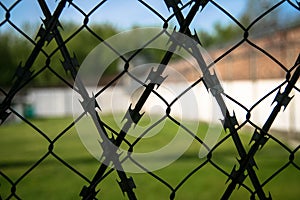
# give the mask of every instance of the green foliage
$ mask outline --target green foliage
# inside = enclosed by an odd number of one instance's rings
[[[201,31],[199,35],[200,41],[201,41],[203,46],[207,48],[215,46],[219,47],[232,41],[236,40],[238,37],[243,35],[243,30],[239,27],[232,24],[226,24],[224,25],[219,22],[218,22],[214,24],[214,31],[213,33],[209,33],[205,31]]]
[[[12,84],[15,71],[21,61],[23,67],[34,47],[27,39],[7,30],[0,33],[0,82],[0,86],[4,87]],[[87,29],[83,29],[70,40],[68,40],[76,30],[80,28],[73,23],[67,23],[61,23],[64,28],[59,30],[64,40],[67,41],[66,45],[71,56],[75,55],[78,60],[79,64],[81,64],[85,58],[91,51],[95,47],[102,41],[91,34]],[[51,57],[50,67],[65,79],[70,81],[71,76],[65,73],[61,63],[64,60],[54,39],[48,44],[44,44],[43,50],[49,55],[55,53]],[[63,83],[47,69],[33,80],[32,84],[35,86],[58,86]],[[116,29],[110,25],[105,24],[103,25],[91,25],[90,28],[94,33],[102,37],[103,40],[117,33]],[[37,72],[46,65],[46,56],[40,53],[33,65],[31,71]],[[104,75],[111,75],[117,73],[117,62],[113,62],[107,71],[106,69]],[[34,28],[38,30],[39,26]],[[100,59],[106,56],[104,55]]]
[[[101,41],[106,39],[113,35],[117,34],[118,30],[109,24],[100,24],[102,25],[93,24],[89,26],[90,31],[86,28],[83,28],[71,22],[65,23],[62,22],[63,29],[59,29],[68,49],[70,54],[78,59],[80,65],[86,57]],[[7,31],[0,34],[0,59],[0,86],[6,86],[11,85],[13,80],[13,76],[17,67],[22,60],[23,66],[34,47],[24,38]],[[222,25],[218,23],[214,27],[215,31],[212,35],[206,32],[200,32],[200,39],[203,43],[204,47],[209,47],[229,41],[236,37],[240,32],[240,30],[232,25]],[[54,39],[50,43],[44,46],[43,49],[48,55],[51,55],[51,60],[50,65],[51,69],[68,81],[71,82],[71,76],[65,73],[61,63],[64,60]],[[159,63],[162,59],[166,52],[158,49],[149,49],[147,48],[138,53],[140,55],[132,60],[135,66],[144,63]],[[58,86],[63,83],[47,68],[32,81],[33,86]],[[108,53],[104,51],[99,56],[97,65],[91,67],[105,67],[107,68],[103,75],[112,75],[118,72],[118,65],[121,64],[119,60],[115,60],[109,67],[105,66],[102,61],[109,57]],[[46,56],[41,53],[40,54],[32,67],[33,72],[38,72],[41,68],[45,67],[46,60]],[[142,36],[146,37],[137,39],[133,34],[130,44],[128,41],[122,41],[121,46],[130,45],[136,46],[135,42],[144,44],[145,38],[151,38],[151,32]],[[25,32],[30,32],[30,35],[34,35],[33,30],[38,30],[39,26],[31,26],[27,24],[25,28]],[[136,52],[129,52],[124,56],[128,58]],[[180,59],[175,54],[173,60]],[[90,74],[98,69],[90,70]],[[102,38],[97,38],[93,33],[101,37]]]
[[[17,36],[12,34],[7,31],[6,32],[0,33],[0,72],[1,70],[0,77],[0,86],[5,85],[3,86],[10,84],[13,79],[15,71],[17,67],[20,63],[28,54],[28,52],[30,48],[29,44],[22,40]]]
[[[80,26],[72,22],[61,22],[63,29],[59,28],[71,56],[75,55],[80,65],[86,57],[100,42],[118,33],[119,30],[108,24],[91,24],[88,28]],[[0,86],[5,87],[12,84],[15,71],[21,62],[23,66],[35,46],[21,36],[7,30],[3,30],[0,34]],[[42,48],[47,55],[51,55],[51,62],[50,64],[51,70],[47,69],[37,76],[32,82],[32,86],[58,86],[63,83],[50,71],[53,70],[67,81],[72,82],[70,74],[66,74],[62,66],[61,61],[65,61],[62,56],[54,39]],[[214,24],[213,31],[209,32],[201,30],[199,33],[199,38],[204,48],[218,48],[243,37],[243,30],[237,25],[233,23],[225,24],[218,22]],[[256,5],[252,5],[251,1],[248,1],[246,8],[239,19],[240,23],[245,27],[249,26],[252,21],[267,8],[272,5],[271,1],[266,1],[265,6]],[[166,52],[158,49],[143,49],[139,54],[139,56],[132,59],[131,62],[135,65],[147,63],[159,63]],[[97,64],[94,65],[95,70],[91,69],[89,73],[94,76],[93,72],[100,67],[105,67],[106,69],[103,76],[115,75],[118,71],[118,65],[125,64],[118,58],[107,67],[103,62],[108,59],[111,55],[104,51],[99,54]],[[272,12],[273,14],[256,23],[250,30],[256,33],[276,27],[274,24],[279,20],[278,15],[278,10]],[[133,34],[131,39],[119,42],[119,47],[135,47],[139,43],[144,44],[153,34],[149,32],[138,38]],[[31,69],[36,73],[44,67],[46,62],[46,56],[41,52]],[[40,27],[38,26],[26,23],[22,29],[33,38]],[[124,55],[128,60],[135,52],[135,50]],[[291,24],[299,24],[299,18],[293,18]],[[180,59],[179,56],[173,55],[172,60]],[[98,39],[95,35],[102,37]]]

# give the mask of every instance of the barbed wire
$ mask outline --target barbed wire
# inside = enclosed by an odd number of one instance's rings
[[[284,65],[278,59],[256,44],[249,38],[251,28],[272,11],[286,3],[291,7],[299,11],[299,5],[289,1],[281,1],[275,4],[260,15],[247,26],[243,24],[215,1],[203,0],[194,0],[183,3],[179,0],[164,0],[165,6],[170,10],[170,16],[166,19],[146,1],[140,0],[136,2],[146,8],[162,21],[161,33],[169,37],[170,45],[160,62],[156,70],[152,69],[149,73],[146,80],[141,80],[129,71],[130,62],[152,43],[158,35],[153,35],[149,41],[145,41],[144,47],[135,51],[129,59],[108,43],[90,27],[90,18],[94,12],[103,9],[103,5],[111,3],[107,1],[101,1],[87,13],[83,10],[73,0],[61,0],[52,14],[45,0],[37,0],[43,15],[43,23],[39,29],[35,41],[11,21],[11,12],[23,1],[19,0],[7,7],[0,1],[0,7],[5,13],[5,18],[0,24],[0,28],[8,24],[34,46],[24,65],[20,64],[15,73],[14,80],[7,92],[2,88],[0,88],[4,97],[0,105],[0,119],[3,124],[12,113],[32,128],[32,132],[40,134],[48,143],[48,151],[25,172],[15,180],[0,169],[0,176],[10,184],[10,194],[6,196],[0,195],[4,199],[22,199],[17,190],[19,183],[27,177],[44,161],[51,156],[57,160],[86,182],[86,185],[81,188],[74,188],[79,194],[78,198],[85,199],[92,199],[101,198],[99,186],[108,176],[113,176],[112,172],[116,171],[119,178],[118,184],[124,194],[130,199],[142,199],[142,196],[137,196],[135,189],[139,187],[134,182],[134,176],[129,176],[123,166],[125,161],[129,160],[140,169],[145,172],[145,176],[151,176],[170,190],[170,199],[174,199],[178,190],[196,173],[209,164],[215,169],[227,177],[229,183],[224,185],[224,192],[220,199],[229,199],[238,186],[244,188],[250,195],[250,199],[271,199],[272,191],[267,191],[265,186],[284,170],[291,166],[299,173],[300,167],[295,161],[295,155],[299,149],[299,145],[293,149],[280,141],[276,136],[270,134],[271,127],[282,108],[286,108],[292,100],[291,93],[299,94],[299,89],[296,85],[300,74],[300,56],[294,58],[295,64],[290,67]],[[131,142],[127,138],[128,134],[140,121],[143,116],[142,109],[151,94],[156,96],[164,102],[166,106],[165,114],[158,122],[151,125],[142,135],[153,129],[161,121],[168,119],[181,128],[198,143],[204,146],[208,153],[204,160],[186,175],[175,187],[162,177],[151,171],[131,155],[135,147],[143,137]],[[33,123],[13,108],[12,103],[17,94],[27,87],[32,81],[48,69],[52,76],[58,77],[66,86],[80,95],[82,99],[81,104],[84,112],[80,115],[53,139],[44,131],[40,129]],[[277,84],[272,90],[259,100],[249,109],[225,91],[216,73],[211,70],[214,65],[229,56],[236,49],[245,42],[255,49],[274,61],[274,67],[278,67],[285,72],[285,80]],[[71,50],[76,53],[76,49],[69,49],[66,44],[72,40],[76,40],[76,36],[83,30],[87,31],[100,42],[102,42],[116,54],[124,63],[123,68],[105,87],[93,95],[89,94],[87,87],[77,75],[80,64],[76,57],[71,55]],[[227,135],[212,147],[175,117],[171,113],[173,106],[183,95],[194,87],[202,83],[209,93],[211,93],[222,114],[222,126]],[[87,114],[90,116],[101,139],[100,143],[103,153],[103,162],[99,164],[97,171],[92,178],[82,173],[54,152],[55,144]],[[190,26],[197,14],[205,9],[207,5],[213,6],[222,12],[235,24],[240,28],[243,33],[242,39],[214,60],[211,64],[207,64],[197,46],[201,40],[196,31],[192,33]],[[143,87],[143,92],[135,104],[131,103],[124,117],[125,124],[117,131],[102,119],[97,110],[106,106],[98,103],[96,98],[104,93],[124,76],[128,76],[133,81]],[[163,73],[168,67],[175,50],[180,47],[184,49],[192,55],[203,74],[170,103],[156,90],[165,80]],[[268,178],[262,182],[257,172],[259,166],[255,160],[258,150],[263,148],[269,140],[273,141],[288,153],[288,161]],[[213,155],[218,148],[231,138],[239,157],[229,173],[215,161]],[[70,7],[78,11],[84,18],[83,24],[67,38],[63,38],[61,33],[63,29],[58,28],[64,25],[59,21],[60,16],[64,15],[63,11]],[[277,91],[274,101],[275,104],[263,126],[258,125],[250,119],[253,109]],[[71,84],[51,66],[56,52],[60,52],[63,59],[61,66],[74,81],[74,85]],[[246,111],[246,118],[240,125],[234,111],[230,109],[226,103],[227,99]],[[250,125],[254,129],[249,146],[244,145],[240,136],[242,128]],[[34,63],[41,53],[46,57],[45,65],[38,71],[33,70]],[[128,154],[121,158],[118,149],[124,142],[128,147]],[[166,31],[171,20],[176,20],[179,27],[174,29],[173,34]],[[192,38],[194,42],[178,40],[175,33],[180,33]],[[46,44],[55,42],[55,48],[50,54],[43,49]],[[249,183],[244,182],[249,175]],[[115,168],[110,168],[108,164],[112,164]],[[188,9],[187,15],[182,11]],[[5,149],[6,152],[14,149]]]

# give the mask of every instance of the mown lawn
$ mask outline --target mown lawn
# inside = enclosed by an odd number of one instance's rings
[[[22,199],[79,199],[80,190],[87,182],[64,165],[50,153],[33,171],[28,170],[34,166],[37,161],[48,153],[49,142],[43,136],[25,123],[0,125],[0,172],[0,195],[5,200],[11,193],[12,185],[16,184],[16,194]],[[220,199],[227,186],[226,182],[227,178],[224,174],[208,163],[189,178],[176,192],[175,199]],[[91,180],[100,163],[87,151],[80,140],[75,128],[71,128],[54,143],[53,153],[61,158],[79,172]],[[154,173],[174,188],[193,170],[205,162],[206,158],[199,159],[198,155],[201,145],[195,140],[183,156],[171,165]],[[266,193],[271,192],[273,199],[300,199],[300,171],[291,165],[285,169],[263,187]],[[255,160],[260,168],[256,171],[261,184],[289,161],[289,153],[270,139],[262,150],[258,152]],[[168,187],[148,174],[143,173],[135,174],[127,174],[133,177],[137,187],[135,191],[138,199],[168,199],[172,191]],[[231,138],[217,148],[212,154],[212,161],[229,174],[237,161],[238,155]],[[173,122],[167,121],[160,133],[137,144],[135,150],[145,152],[161,147],[177,133],[181,131]],[[72,122],[73,118],[63,118],[61,119],[37,119],[31,121],[52,140],[64,130]],[[116,172],[112,172],[99,186],[99,199],[127,199],[123,195],[116,180],[119,179]],[[249,193],[245,188],[241,187],[233,192],[232,199],[249,199]],[[245,130],[239,134],[247,149],[251,132]],[[199,137],[203,138],[202,132],[208,128],[204,123],[199,128]],[[300,166],[300,155],[296,152],[294,162]],[[103,120],[109,123],[113,121],[112,116],[104,116]],[[244,182],[249,188],[254,189],[248,177]],[[186,126],[191,127],[196,123],[188,122]],[[141,124],[148,124],[147,119]],[[116,128],[115,123],[110,124]],[[220,139],[225,136],[223,132]],[[4,178],[3,174],[10,179]]]

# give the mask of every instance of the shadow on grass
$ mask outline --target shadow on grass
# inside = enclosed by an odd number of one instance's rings
[[[7,168],[5,169],[11,168],[9,169],[16,168],[28,167],[30,166],[37,162],[37,160],[22,160],[17,161],[11,161],[4,163],[0,163],[0,168]],[[97,162],[94,158],[88,157],[82,157],[78,158],[71,158],[65,159],[63,160],[72,165],[79,164],[89,164]],[[48,159],[42,162],[43,165],[53,165],[58,162],[60,161],[56,159]]]

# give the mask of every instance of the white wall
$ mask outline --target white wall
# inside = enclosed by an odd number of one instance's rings
[[[47,117],[71,115],[74,113],[80,114],[83,110],[79,102],[80,96],[73,96],[73,90],[65,88],[46,88],[44,89],[33,89],[29,92],[27,100],[35,107],[36,116]],[[185,94],[171,106],[171,115],[174,116],[184,117],[186,119],[197,119],[206,121],[219,120],[221,116],[217,106],[213,102],[213,98],[209,95],[204,86],[201,84],[195,87],[190,91]],[[225,92],[226,93],[249,109],[261,98],[280,84],[283,80],[260,80],[255,82],[247,81],[242,81],[222,82]],[[128,88],[115,87],[108,89],[97,98],[99,104],[103,113],[125,113],[129,106],[130,102],[135,101],[142,91],[142,89],[135,91]],[[296,94],[284,112],[280,112],[275,121],[272,128],[290,132],[292,130],[300,132],[300,94]],[[262,126],[267,119],[276,103],[271,106],[271,104],[278,90],[277,90],[252,109],[250,120],[258,125]],[[180,83],[168,83],[167,85],[163,85],[156,91],[166,99],[169,104],[180,94],[185,90],[188,84]],[[142,110],[148,113],[161,114],[165,112],[167,106],[160,98],[152,94]],[[227,105],[230,111],[234,111],[239,122],[242,123],[246,118],[247,111],[245,109],[228,99],[224,98]],[[89,89],[90,94],[93,92]]]

